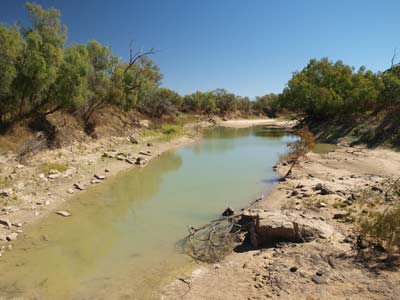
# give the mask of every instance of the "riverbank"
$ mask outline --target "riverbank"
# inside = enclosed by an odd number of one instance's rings
[[[320,237],[308,243],[294,244],[283,243],[270,247],[232,253],[219,263],[201,267],[188,277],[184,276],[164,289],[162,299],[189,299],[193,300],[208,299],[297,299],[322,299],[336,300],[343,299],[398,299],[400,275],[396,261],[386,262],[384,253],[367,249],[358,253],[356,223],[357,218],[379,208],[376,204],[369,207],[363,204],[363,195],[370,195],[371,191],[379,191],[383,182],[400,176],[400,153],[385,149],[368,149],[361,147],[342,147],[325,154],[310,153],[293,170],[292,175],[286,181],[278,183],[270,195],[254,204],[252,208],[270,211],[281,211],[285,214],[295,213],[302,218],[322,222],[333,229],[329,237]],[[288,167],[283,163],[277,165],[277,172],[284,174]]]
[[[203,121],[199,122],[186,124],[183,131],[176,136],[167,136],[153,131],[146,126],[128,131],[126,136],[116,136],[104,137],[94,140],[76,140],[63,147],[55,149],[42,151],[26,160],[23,164],[18,161],[15,153],[0,155],[0,199],[1,203],[0,222],[0,242],[1,246],[0,255],[6,254],[6,250],[11,250],[13,241],[23,234],[23,227],[52,213],[57,213],[57,208],[76,195],[101,183],[122,171],[136,167],[145,167],[148,161],[171,149],[186,145],[200,139],[202,128],[213,126],[214,122]],[[280,127],[283,123],[276,120],[267,120],[268,124]],[[60,211],[60,219],[68,215],[70,211]],[[262,123],[266,120],[250,120],[256,124]],[[236,120],[231,124],[247,122],[245,120]]]

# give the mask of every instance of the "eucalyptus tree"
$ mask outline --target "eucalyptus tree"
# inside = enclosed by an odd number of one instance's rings
[[[14,83],[17,76],[17,64],[25,45],[25,44],[17,28],[0,25],[0,123],[6,122],[7,115],[13,114],[16,100],[14,96]]]

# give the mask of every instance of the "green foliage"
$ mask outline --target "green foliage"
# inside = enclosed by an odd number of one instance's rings
[[[284,91],[280,101],[282,106],[286,108],[297,112],[301,112],[311,116],[322,117],[332,116],[338,113],[351,113],[364,110],[369,108],[377,102],[382,87],[382,83],[379,76],[370,71],[366,71],[365,67],[361,67],[358,72],[354,72],[353,68],[345,64],[341,61],[331,62],[326,58],[319,60],[311,59],[309,63],[301,72],[295,72]]]
[[[12,112],[13,106],[15,105],[13,97],[13,84],[17,75],[17,64],[24,46],[24,42],[17,28],[0,25],[0,123],[2,122],[6,114]]]
[[[179,107],[181,102],[181,98],[179,94],[171,90],[164,88],[157,88],[147,93],[142,102],[140,103],[139,110],[144,113],[152,117],[156,118],[160,118],[164,115],[175,115],[177,111],[177,107]]]
[[[261,97],[257,97],[255,102],[253,104],[253,111],[258,114],[264,114],[272,118],[276,117],[278,112],[280,103],[279,102],[279,96],[275,94],[269,94]]]
[[[65,50],[64,61],[60,68],[55,84],[51,100],[55,102],[55,107],[62,107],[72,109],[76,109],[82,106],[87,98],[89,92],[88,89],[87,75],[89,70],[89,57],[87,48],[83,45],[75,45]]]
[[[399,104],[400,102],[400,65],[396,65],[385,71],[382,75],[383,87],[384,85],[382,92],[382,102],[390,104]]]
[[[362,234],[372,239],[375,243],[382,244],[386,246],[388,251],[391,252],[400,249],[400,204],[395,204],[383,212],[375,211],[370,213],[368,217],[362,218],[359,222],[360,229]]]

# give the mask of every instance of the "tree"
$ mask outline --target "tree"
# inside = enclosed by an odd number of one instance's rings
[[[177,105],[180,101],[180,95],[173,91],[165,88],[156,88],[149,92],[139,107],[140,111],[152,117],[157,118],[161,118],[165,115],[174,115],[177,110]]]
[[[249,98],[247,97],[242,97],[238,96],[236,100],[237,102],[237,109],[242,113],[246,115],[249,115],[251,112],[252,108],[252,104]]]
[[[16,66],[25,45],[19,32],[16,28],[0,25],[0,124],[4,122],[7,113],[12,113],[15,103],[13,85],[17,75],[17,70]]]
[[[378,75],[371,72],[362,67],[355,73],[352,67],[346,65],[341,61],[331,62],[326,58],[319,60],[311,59],[309,63],[301,72],[295,72],[292,78],[288,83],[284,90],[280,101],[282,106],[291,110],[311,116],[319,118],[332,116],[338,113],[351,113],[365,110],[374,105],[378,99],[382,84]]]
[[[99,42],[93,40],[88,43],[87,48],[89,62],[89,66],[87,76],[88,90],[89,88],[88,98],[83,108],[83,119],[85,123],[88,123],[90,118],[95,111],[103,106],[107,103],[111,103],[114,99],[110,96],[113,95],[112,83],[116,81],[115,76],[119,76],[121,72],[116,72],[118,64],[118,58],[113,56],[109,48],[100,44]]]
[[[45,10],[39,5],[32,3],[27,3],[26,8],[28,11],[32,27],[22,27],[21,31],[26,43],[22,56],[17,65],[18,77],[17,75],[15,89],[17,98],[19,98],[19,114],[21,117],[24,110],[33,111],[40,107],[46,106],[49,99],[50,88],[57,78],[58,71],[63,61],[64,44],[66,39],[66,27],[61,25],[60,19],[61,15],[59,10],[52,8]]]
[[[269,94],[261,97],[257,97],[252,107],[255,112],[267,115],[268,117],[272,118],[276,117],[276,115],[279,109],[279,103],[280,99],[278,95],[274,94]]]
[[[230,93],[223,89],[218,89],[214,91],[213,92],[213,93],[216,99],[216,103],[219,113],[223,115],[236,111],[236,97],[234,94]]]
[[[88,51],[85,45],[74,45],[64,51],[64,61],[59,70],[59,72],[50,96],[50,102],[53,107],[48,113],[55,111],[61,108],[65,108],[75,110],[83,106],[85,103],[89,93],[88,88],[87,76],[88,74],[90,64]]]

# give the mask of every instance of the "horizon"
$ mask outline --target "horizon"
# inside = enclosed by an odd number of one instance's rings
[[[204,91],[223,88],[238,95],[253,98],[271,93],[280,93],[294,72],[303,69],[310,59],[326,57],[333,61],[340,60],[358,69],[362,65],[375,72],[388,68],[398,42],[393,39],[400,24],[395,14],[400,4],[394,1],[379,3],[375,1],[355,1],[348,3],[342,0],[334,3],[322,4],[312,0],[299,2],[287,1],[276,3],[264,1],[253,1],[249,3],[242,3],[238,1],[220,1],[216,3],[209,0],[199,3],[176,0],[167,3],[160,0],[148,1],[121,1],[117,4],[107,1],[67,1],[45,0],[36,2],[45,8],[54,7],[61,11],[63,24],[68,27],[68,36],[67,45],[86,42],[93,39],[110,46],[114,54],[126,61],[129,51],[129,44],[132,39],[136,48],[154,48],[159,51],[150,57],[160,68],[163,77],[162,86],[172,89],[183,95],[198,91]],[[1,3],[0,23],[14,24],[18,21],[26,24],[28,20],[23,0],[11,1],[6,0]]]

